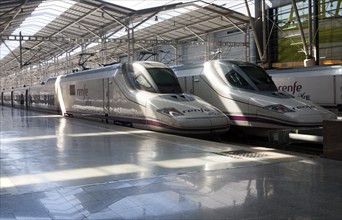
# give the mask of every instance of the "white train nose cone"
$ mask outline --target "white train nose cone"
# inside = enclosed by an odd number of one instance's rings
[[[169,94],[171,95],[165,94],[166,95],[159,96],[152,99],[150,103],[151,107],[155,109],[150,112],[156,112],[160,114],[156,116],[163,122],[180,129],[188,129],[208,131],[217,130],[229,130],[229,119],[220,111],[206,102],[193,96],[183,94],[179,95]],[[164,101],[168,99],[168,102]]]

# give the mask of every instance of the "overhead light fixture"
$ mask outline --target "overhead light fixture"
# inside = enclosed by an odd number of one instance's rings
[[[155,19],[155,21],[158,21],[158,16],[156,14]]]

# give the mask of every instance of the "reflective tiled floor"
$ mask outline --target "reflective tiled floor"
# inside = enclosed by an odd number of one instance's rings
[[[135,129],[34,112],[0,106],[1,139],[0,146],[1,153],[0,158],[1,172],[0,219],[7,219],[133,219],[299,219],[342,219],[342,162],[315,157],[285,153],[269,149],[237,146]]]

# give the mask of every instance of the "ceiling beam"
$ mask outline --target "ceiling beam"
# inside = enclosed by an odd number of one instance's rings
[[[222,16],[222,18],[230,23],[244,34],[245,34],[247,33],[243,30],[237,25],[229,18],[225,16]]]
[[[28,0],[24,0],[26,1],[24,2],[20,5],[17,7],[16,8],[17,11],[16,12],[12,17],[7,23],[3,30],[0,32],[0,35],[9,27],[11,23],[21,11],[22,7],[28,2]]]
[[[188,27],[186,25],[184,28],[191,32],[193,34],[202,41],[204,42],[205,40],[200,36]]]
[[[2,42],[10,52],[15,58],[19,63],[20,61],[20,60],[9,47],[4,40],[1,40]]]

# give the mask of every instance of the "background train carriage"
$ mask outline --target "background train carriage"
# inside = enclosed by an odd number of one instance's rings
[[[12,94],[13,103],[13,107],[29,108],[28,107],[29,103],[28,102],[29,99],[27,98],[29,97],[28,93],[28,89],[26,86],[24,87],[13,89]]]
[[[58,99],[55,93],[55,84],[56,78],[49,78],[46,83],[38,85],[30,86],[26,86],[18,88],[14,88],[9,90],[3,90],[1,93],[1,104],[7,106],[24,108],[28,109],[33,108],[37,110],[40,110],[52,112],[60,112],[59,104]]]
[[[31,86],[29,89],[29,94],[28,99],[29,107],[32,108],[44,111],[55,112],[60,112],[60,108],[58,98],[55,89],[56,77],[51,77],[53,78],[49,78],[46,82],[39,85]]]
[[[7,106],[9,106],[13,107],[13,98],[12,100],[13,93],[13,89],[11,89],[5,90],[5,89],[1,91],[1,104]]]
[[[322,106],[330,109],[342,111],[342,65],[336,65],[332,66],[320,66],[308,67],[296,68],[276,69],[268,70],[267,73],[271,75],[273,80],[277,86],[280,91],[286,92],[300,98],[311,101]]]
[[[28,102],[28,87],[24,86],[26,87],[17,88],[13,88],[8,90],[3,90],[1,93],[1,104],[7,106],[15,107],[28,108],[29,103]]]

